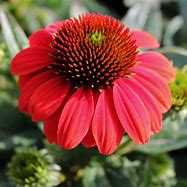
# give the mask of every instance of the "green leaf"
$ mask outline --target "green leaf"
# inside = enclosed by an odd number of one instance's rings
[[[31,146],[36,145],[37,141],[37,140],[41,138],[41,134],[37,133],[40,132],[35,130],[29,129],[8,137],[1,140],[0,143],[0,153],[6,152],[9,151],[22,147],[27,147]]]
[[[136,1],[136,3],[130,8],[125,16],[122,20],[122,21],[126,26],[131,28],[132,29],[143,29],[149,32],[155,36],[156,38],[161,39],[163,23],[162,22],[162,17],[160,9],[160,1],[156,0],[152,1],[146,0],[142,0],[140,1]]]
[[[16,185],[11,183],[12,182],[6,181],[0,181],[0,186],[3,187],[16,187]]]
[[[173,38],[174,36],[177,32],[178,31],[182,28],[184,24],[184,20],[183,20],[182,16],[175,16],[168,24],[166,28],[166,29],[163,40],[163,44],[168,46],[168,45],[170,46],[174,44],[173,42]]]
[[[109,15],[115,17],[117,17],[117,14],[112,11],[105,6],[95,0],[88,0],[90,1],[86,0],[80,0],[81,4],[88,9],[89,12],[93,12],[98,13]]]
[[[186,65],[187,50],[185,48],[174,46],[165,46],[167,47],[163,47],[159,49],[157,49],[157,51],[164,54],[170,59],[171,59],[174,65],[175,66],[179,68],[183,68],[184,65]]]
[[[80,1],[75,0],[75,2],[74,0],[70,8],[70,17],[76,17],[89,11],[87,9],[83,4],[82,5]]]
[[[130,7],[134,5],[136,3],[138,3],[136,2],[140,0],[123,0],[123,4],[128,7]]]
[[[138,167],[140,163],[139,160],[133,161],[131,161],[124,157],[117,157],[116,155],[112,155],[107,158],[107,162],[104,167],[107,175],[107,177],[113,187],[122,187],[126,186],[131,187],[138,187],[138,184],[139,178],[136,172],[137,168]]]
[[[147,21],[145,25],[144,30],[150,33],[155,36],[158,40],[161,40],[162,36],[163,26],[162,14],[161,13],[159,3],[158,3],[154,5],[151,10],[148,17]]]
[[[0,140],[4,137],[12,133],[15,133],[16,130],[20,129],[21,125],[18,123],[23,123],[25,121],[25,117],[22,115],[20,113],[17,107],[18,106],[13,106],[13,104],[8,101],[12,99],[7,93],[8,92],[1,92],[0,95],[0,106],[1,110],[0,115],[0,130],[1,128],[0,135]],[[3,94],[5,95],[2,95]],[[23,128],[23,125],[22,126]]]
[[[28,39],[26,35],[23,30],[17,22],[16,20],[9,12],[5,11],[1,8],[0,9],[0,22],[2,29],[2,33],[6,43],[11,56],[12,57],[18,52],[22,49],[27,47],[28,45]]]
[[[2,30],[2,33],[3,35],[9,50],[9,51],[11,55],[12,56],[13,56],[19,51],[19,47],[15,37],[10,23],[7,16],[2,8],[0,8],[0,22]]]
[[[28,47],[28,39],[25,33],[16,20],[9,12],[7,14],[8,16],[12,27],[17,41],[19,45],[19,48],[22,49]]]
[[[145,25],[148,18],[148,16],[151,10],[151,4],[149,3],[145,3],[139,2],[137,3],[129,9],[125,17],[121,20],[126,26],[131,28],[132,29],[140,29],[144,28]]]
[[[83,186],[86,187],[112,187],[106,177],[106,175],[104,169],[99,163],[93,162],[92,162],[91,166],[87,167],[86,168],[84,171],[83,182]]]
[[[186,50],[182,48],[180,49],[179,47],[179,51],[178,49],[177,53],[166,53],[166,56],[170,59],[172,59],[174,66],[178,67],[179,68],[183,68],[184,66],[185,64],[186,66],[186,58],[187,60],[185,52],[186,53],[187,51],[187,50]]]
[[[187,49],[181,47],[173,46],[165,46],[167,47],[163,47],[159,49],[157,49],[158,52],[166,54],[177,54],[178,55],[187,56]]]
[[[187,28],[187,24],[186,26],[187,20],[187,13],[186,9],[187,5],[187,1],[185,0],[178,0],[180,11],[180,12],[184,19],[184,24],[185,22],[184,27],[186,30]]]
[[[144,145],[137,145],[136,150],[137,150],[144,153],[151,154],[158,154],[167,152],[187,147],[187,127],[186,125],[187,121],[187,117],[185,117],[185,119],[180,119],[179,117],[175,120],[171,118],[168,117],[164,122],[163,128],[162,128],[161,132],[156,135],[153,136],[152,140],[148,143]],[[182,118],[185,116],[186,116],[186,111],[182,111],[181,114]]]
[[[187,187],[187,180],[182,179],[178,179],[177,183],[175,187]]]

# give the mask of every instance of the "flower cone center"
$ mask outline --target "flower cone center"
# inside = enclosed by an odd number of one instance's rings
[[[115,80],[122,77],[129,76],[131,67],[135,65],[135,60],[137,53],[137,47],[134,40],[132,38],[131,32],[127,29],[117,20],[113,18],[106,16],[95,14],[87,14],[77,19],[76,18],[69,20],[65,21],[58,31],[54,34],[54,42],[51,46],[54,52],[52,54],[55,60],[53,67],[60,73],[64,76],[66,80],[71,81],[76,87],[80,87],[84,84],[94,89],[100,90],[104,87],[112,87]]]

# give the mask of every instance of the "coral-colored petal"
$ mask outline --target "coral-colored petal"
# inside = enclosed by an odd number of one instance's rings
[[[68,93],[70,87],[70,83],[66,81],[60,76],[58,76],[46,81],[38,87],[31,97],[29,103],[28,107],[28,111],[32,116],[33,121],[37,121],[45,119],[54,113],[57,109],[63,102],[65,98]]]
[[[135,75],[136,80],[150,92],[154,97],[160,105],[161,112],[165,113],[166,112],[169,110],[172,104],[172,100],[171,93],[168,86],[161,77],[154,72],[146,68],[141,67],[139,66],[132,68],[132,71],[136,73],[136,77]]]
[[[48,54],[52,51],[51,50],[50,48],[38,47],[30,47],[28,48],[27,48],[18,53],[13,59],[11,65],[11,72],[16,75],[24,75],[35,71],[40,69],[53,63],[53,58]]]
[[[157,39],[153,36],[147,32],[140,30],[136,30],[132,31],[133,35],[132,36],[136,41],[137,46],[140,48],[159,48],[160,45]]]
[[[162,126],[162,114],[159,107],[154,98],[135,78],[134,78],[129,79],[129,80],[124,79],[124,83],[127,83],[137,94],[141,99],[145,107],[146,108],[149,115],[151,125],[151,129],[154,134],[160,131],[160,130]],[[128,84],[127,82],[128,81]]]
[[[113,90],[114,96],[114,102],[117,114],[124,128],[130,137],[137,143],[146,143],[150,138],[151,130],[150,119],[146,108],[143,103],[141,99],[133,89],[128,84],[128,82],[123,83],[125,82],[122,80],[118,79],[115,83]]]
[[[100,153],[105,154],[105,155],[113,153],[120,143],[120,142],[125,131],[122,126],[119,120],[114,107],[112,95],[113,95],[112,90],[108,89],[104,89],[100,94],[96,107],[92,123],[92,128],[94,137]]]
[[[47,68],[43,68],[39,70],[25,75],[20,76],[18,82],[19,88],[22,90],[25,85],[33,78],[39,74],[41,74],[47,71],[52,71]],[[52,70],[53,72],[55,71],[53,70]]]
[[[86,147],[88,148],[96,146],[96,143],[93,135],[92,128],[93,127],[90,127],[87,134],[86,135],[82,141],[82,144]],[[99,92],[95,91],[93,95],[94,97],[94,107],[95,109],[99,96]]]
[[[39,29],[41,30],[38,30],[32,34],[29,38],[29,43],[31,47],[36,46],[50,47],[48,46],[53,43],[53,39],[52,34],[51,34],[44,29]]]
[[[57,143],[57,133],[58,127],[60,116],[62,112],[62,107],[59,107],[50,117],[44,120],[44,130],[47,140],[51,143]]]
[[[19,108],[21,112],[28,112],[28,104],[30,99],[32,95],[39,85],[52,78],[56,75],[54,75],[54,70],[49,70],[47,71],[37,75],[27,82],[27,83],[23,88],[21,91],[21,94],[19,100]]]
[[[97,145],[96,144],[93,134],[92,129],[91,127],[88,131],[88,132],[82,141],[82,144],[87,148],[93,147]]]
[[[166,57],[161,54],[157,52],[149,51],[151,52],[145,52],[138,55],[137,56],[137,61],[143,62],[139,65],[142,66],[152,70],[159,74],[165,81],[169,83],[169,82],[173,82],[175,80],[176,74],[175,70],[172,65]]]
[[[32,74],[28,74],[26,75],[20,76],[18,82],[19,88],[22,90],[25,85],[30,81],[28,80],[30,80],[35,76]]]
[[[45,28],[49,33],[54,33],[63,25],[64,21],[60,21],[56,22],[57,23],[47,25]]]
[[[94,103],[93,94],[91,90],[84,87],[82,87],[74,93],[67,102],[62,112],[59,123],[58,133],[58,144],[64,148],[67,149],[71,149],[78,145],[80,143],[87,133],[90,127],[91,122],[94,110]]]

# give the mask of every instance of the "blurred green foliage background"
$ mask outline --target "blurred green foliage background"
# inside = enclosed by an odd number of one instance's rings
[[[0,0],[0,187],[28,186],[39,187],[57,186],[62,187],[100,187],[187,187],[187,108],[187,65],[187,18],[187,0],[75,0]],[[41,123],[36,124],[31,121],[30,117],[19,112],[17,104],[18,103],[19,91],[17,85],[17,79],[10,74],[9,67],[12,57],[19,51],[28,45],[28,41],[27,37],[34,31],[58,20],[67,19],[86,12],[93,12],[109,15],[121,20],[127,26],[133,29],[143,29],[149,32],[159,39],[161,43],[161,48],[157,50],[166,55],[172,62],[177,70],[177,77],[176,82],[170,85],[173,96],[173,100],[174,104],[171,110],[164,116],[163,127],[162,131],[152,138],[151,142],[145,145],[136,145],[126,136],[124,136],[122,143],[115,153],[109,156],[101,156],[96,149],[86,149],[81,146],[71,151],[66,151],[46,142]]]

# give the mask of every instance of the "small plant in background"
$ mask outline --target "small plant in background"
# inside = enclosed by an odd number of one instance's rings
[[[25,148],[25,149],[17,151],[10,162],[8,166],[9,169],[8,174],[10,180],[14,182],[18,186],[31,187],[53,187],[57,185],[63,181],[64,179],[60,172],[60,166],[54,163],[52,156],[49,155],[45,149],[43,150],[38,150],[35,148]]]
[[[186,107],[187,103],[187,66],[184,66],[183,69],[177,69],[176,81],[174,83],[170,84],[170,88],[172,92],[173,100],[173,107],[171,107],[175,110],[179,111],[184,108]]]

